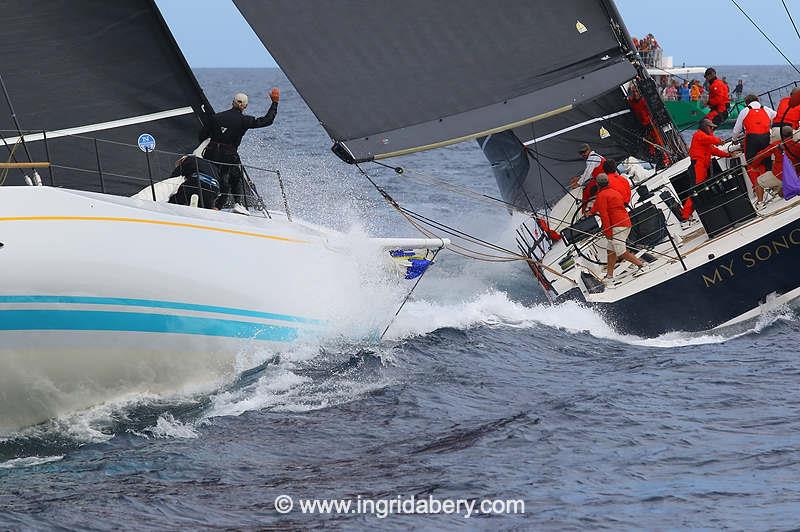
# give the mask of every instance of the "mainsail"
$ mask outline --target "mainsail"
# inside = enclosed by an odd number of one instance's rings
[[[0,72],[7,94],[0,94],[0,159],[8,160],[12,151],[15,161],[51,161],[57,165],[42,175],[46,183],[57,186],[129,196],[147,186],[149,171],[156,181],[169,175],[175,157],[157,157],[151,153],[150,170],[146,154],[136,144],[142,134],[152,135],[158,150],[185,153],[196,147],[198,131],[211,109],[152,0],[86,0],[79,2],[48,0],[4,3],[2,10],[3,22],[0,39],[4,57]],[[21,174],[10,173],[5,184],[22,184]]]
[[[335,142],[334,151],[348,162],[385,158],[462,141],[517,127],[573,109],[576,105],[599,96],[633,78],[637,73],[625,56],[605,3],[582,0],[560,0],[556,2],[506,2],[494,4],[479,0],[411,0],[401,1],[321,0],[315,2],[233,0]]]

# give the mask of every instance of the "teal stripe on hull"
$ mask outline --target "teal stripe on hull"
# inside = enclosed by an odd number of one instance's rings
[[[197,335],[262,340],[281,342],[291,342],[297,338],[296,328],[257,323],[199,317],[127,312],[115,312],[80,310],[51,310],[27,309],[25,310],[0,310],[0,330],[13,331],[37,330],[147,332]]]
[[[82,296],[25,295],[0,295],[0,303],[53,303],[76,304],[109,305],[173,309],[234,315],[320,325],[325,321],[296,316],[225,307],[155,300],[124,298],[113,298]]]

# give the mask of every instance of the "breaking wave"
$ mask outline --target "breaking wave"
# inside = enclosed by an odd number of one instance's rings
[[[644,338],[618,333],[600,314],[577,302],[569,301],[554,305],[544,304],[528,306],[512,300],[505,292],[488,291],[471,300],[447,304],[425,301],[410,302],[389,331],[387,339],[396,341],[427,334],[442,328],[466,329],[481,326],[519,328],[530,328],[545,326],[559,329],[572,333],[587,333],[596,338],[615,341],[632,345],[662,348],[669,348],[722,343],[749,334],[760,332],[777,321],[794,319],[794,313],[786,306],[766,308],[755,322],[748,322],[745,329],[732,329],[728,331],[695,333],[683,332],[670,332],[654,338]]]
[[[249,411],[305,412],[351,402],[372,392],[397,384],[402,378],[402,372],[392,371],[396,364],[392,351],[406,341],[446,328],[465,330],[483,327],[517,329],[553,328],[572,334],[587,334],[598,340],[655,348],[672,348],[722,343],[749,334],[757,334],[778,321],[795,319],[794,311],[785,306],[767,307],[759,318],[738,329],[709,333],[672,332],[655,338],[643,338],[620,334],[596,312],[576,302],[566,302],[556,305],[539,304],[525,305],[510,298],[505,292],[489,289],[471,299],[445,302],[423,299],[410,301],[391,326],[383,344],[375,338],[348,339],[347,333],[361,333],[352,320],[342,323],[344,329],[323,339],[315,339],[281,352],[251,350],[240,354],[237,361],[238,379],[210,394],[164,396],[147,394],[134,394],[47,422],[0,439],[0,467],[6,469],[34,466],[63,458],[65,449],[105,442],[119,434],[130,434],[145,438],[191,439],[201,437],[203,431],[220,417],[237,416]],[[373,311],[364,304],[359,311],[363,316]]]

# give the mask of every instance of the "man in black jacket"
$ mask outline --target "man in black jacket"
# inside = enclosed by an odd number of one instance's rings
[[[204,158],[219,163],[219,172],[221,192],[217,205],[221,207],[242,200],[245,194],[242,171],[240,167],[241,162],[238,152],[238,148],[245,133],[250,129],[266,127],[271,125],[274,121],[280,96],[279,88],[272,88],[269,95],[272,103],[265,115],[257,118],[243,113],[248,104],[248,98],[246,94],[238,93],[234,96],[231,109],[215,114],[213,123],[201,132],[201,141],[210,137],[210,141],[203,154]]]

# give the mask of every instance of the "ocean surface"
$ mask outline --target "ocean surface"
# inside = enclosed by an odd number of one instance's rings
[[[574,303],[547,306],[525,264],[476,262],[444,251],[381,342],[347,339],[262,355],[265,362],[212,394],[186,397],[129,396],[0,439],[0,529],[238,529],[311,527],[405,529],[666,529],[685,528],[790,529],[800,524],[800,360],[796,354],[800,325],[794,308],[776,308],[734,332],[697,334],[674,332],[651,340],[620,335],[598,315]],[[249,133],[241,150],[247,163],[282,170],[294,215],[346,231],[383,236],[417,236],[417,232],[386,204],[364,178],[329,152],[330,140],[279,70],[198,70],[197,76],[216,109],[225,109],[235,91],[248,92],[253,115],[264,111],[268,89],[277,84],[283,93],[275,125]],[[502,207],[447,191],[373,165],[364,167],[402,205],[482,238],[508,246],[516,223]],[[402,500],[524,501],[524,512],[492,514],[382,515],[380,502],[373,513],[306,514],[298,509],[300,499]],[[491,171],[475,143],[402,158],[397,164],[494,196],[498,194]],[[745,79],[745,92],[760,92],[796,79],[789,67],[719,67],[733,88],[737,79]],[[276,184],[261,176],[261,189],[272,205],[280,205]],[[294,497],[294,510],[278,514],[274,500],[281,494]],[[356,302],[368,312],[373,301]]]

